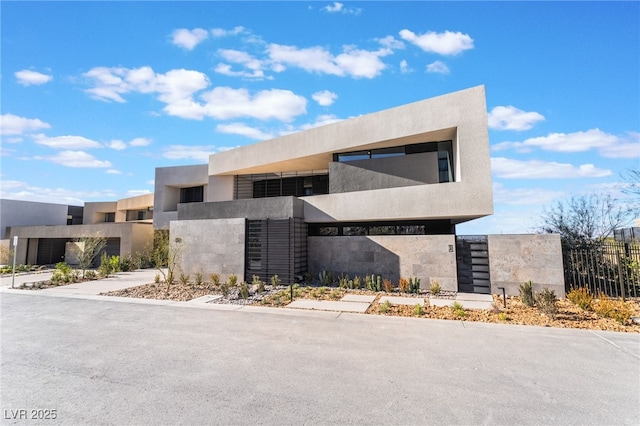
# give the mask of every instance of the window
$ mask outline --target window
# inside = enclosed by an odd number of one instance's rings
[[[115,212],[109,212],[104,214],[104,222],[115,222]]]
[[[180,203],[203,202],[204,198],[204,186],[198,186],[194,187],[180,188]]]
[[[352,223],[309,224],[308,225],[308,236],[356,236],[369,235],[373,236],[378,235],[443,235],[455,233],[455,226],[448,220],[425,220],[421,221],[404,221],[382,222]]]

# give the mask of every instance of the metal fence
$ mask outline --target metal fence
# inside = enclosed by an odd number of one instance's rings
[[[640,297],[640,242],[633,242],[611,241],[578,248],[563,245],[563,255],[566,292],[574,288],[585,287],[590,289],[593,294],[597,295],[601,293],[611,297]]]

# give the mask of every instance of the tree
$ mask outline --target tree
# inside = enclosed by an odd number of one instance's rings
[[[97,236],[93,236],[91,237],[83,237],[76,240],[77,242],[81,243],[81,250],[78,256],[78,263],[79,267],[82,271],[82,279],[85,279],[85,274],[87,269],[92,266],[95,259],[100,252],[106,247],[107,241],[105,237]]]
[[[540,232],[545,233],[559,233],[564,243],[572,247],[577,247],[595,244],[612,235],[614,230],[628,225],[631,220],[631,209],[625,204],[619,203],[609,195],[595,194],[575,196],[566,201],[557,202],[544,212],[541,218]]]
[[[622,188],[622,192],[632,197],[631,198],[632,208],[635,208],[637,213],[640,214],[640,169],[629,169],[621,176],[627,184]]]

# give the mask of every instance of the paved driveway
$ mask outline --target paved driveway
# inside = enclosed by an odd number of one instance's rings
[[[296,424],[575,424],[640,424],[640,336],[630,334],[370,316],[354,314],[255,309],[236,311],[202,309],[195,305],[154,305],[4,292],[1,296],[2,350],[0,415],[4,424],[33,424],[29,421],[10,419],[18,410],[56,410],[56,421],[42,424]]]

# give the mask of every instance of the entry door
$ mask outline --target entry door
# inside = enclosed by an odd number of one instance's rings
[[[456,243],[457,270],[458,282],[458,291],[466,293],[490,294],[491,290],[490,280],[487,236],[456,236]]]

